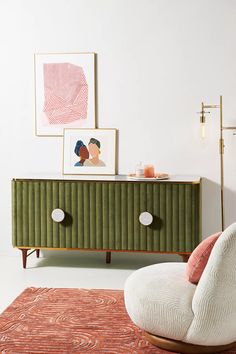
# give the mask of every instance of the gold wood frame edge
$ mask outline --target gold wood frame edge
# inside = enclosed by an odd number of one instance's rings
[[[86,179],[51,179],[47,178],[43,179],[44,178],[12,178],[11,182],[12,181],[15,182],[19,181],[20,182],[28,181],[49,182],[89,182],[116,183],[150,183],[175,184],[199,185],[201,185],[201,181],[170,181],[166,180],[152,181],[130,180],[126,179],[122,180],[102,180]],[[93,175],[83,174],[78,175],[76,174],[64,174],[68,176],[70,175],[73,176],[91,176]],[[115,175],[106,174],[100,175],[97,174],[93,176],[117,176]]]
[[[36,246],[13,246],[13,248],[24,249],[30,249],[35,248],[33,249],[50,250],[64,250],[73,251],[71,250],[86,251],[105,252],[109,251],[112,252],[130,252],[149,253],[157,253],[168,254],[187,255],[191,254],[191,251],[187,252],[177,251],[158,251],[138,250],[123,250],[117,249],[119,250],[113,249],[106,249],[86,248],[70,248],[62,247],[64,248],[56,247]]]

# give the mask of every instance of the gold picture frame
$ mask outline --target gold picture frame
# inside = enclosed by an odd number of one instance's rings
[[[96,128],[96,53],[92,52],[74,52],[70,53],[34,53],[35,107],[35,132],[36,136],[45,136],[49,137],[58,136],[63,136],[63,130],[66,128],[82,128],[91,129]]]

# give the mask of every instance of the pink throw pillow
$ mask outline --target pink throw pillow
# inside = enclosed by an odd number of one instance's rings
[[[188,261],[186,269],[186,273],[187,277],[190,282],[195,284],[198,283],[206,265],[209,258],[211,252],[215,243],[221,234],[223,232],[219,232],[217,233],[212,235],[203,240],[194,250],[191,255]]]

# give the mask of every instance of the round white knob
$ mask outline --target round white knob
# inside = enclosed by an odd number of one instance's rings
[[[56,222],[60,222],[64,220],[65,216],[65,214],[63,210],[58,208],[56,209],[54,209],[51,214],[52,219]]]
[[[142,212],[139,217],[139,220],[142,225],[146,226],[150,225],[153,221],[153,217],[151,213],[147,212]]]

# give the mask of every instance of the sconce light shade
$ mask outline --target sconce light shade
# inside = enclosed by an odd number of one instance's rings
[[[201,122],[200,125],[200,131],[201,137],[203,140],[206,136],[205,126],[205,122]]]

